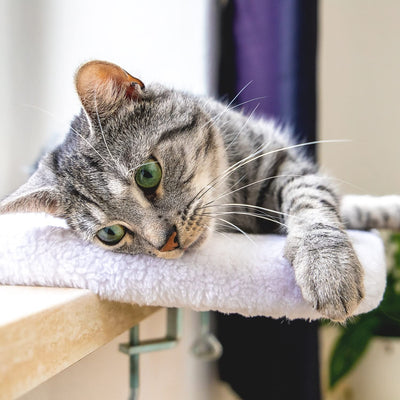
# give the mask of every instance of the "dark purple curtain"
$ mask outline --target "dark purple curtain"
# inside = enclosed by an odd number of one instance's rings
[[[292,125],[299,141],[313,141],[316,136],[316,53],[317,27],[317,0],[230,0],[222,10],[221,54],[219,91],[222,97],[232,99],[240,92],[236,99],[236,104],[243,103],[242,108],[249,114],[257,105],[256,114],[272,117]],[[218,335],[224,347],[224,353],[219,363],[220,379],[227,381],[242,399],[316,400],[320,399],[318,360],[317,324],[298,320],[290,322],[265,318],[245,318],[240,316],[217,314]],[[314,155],[312,148],[309,154]]]

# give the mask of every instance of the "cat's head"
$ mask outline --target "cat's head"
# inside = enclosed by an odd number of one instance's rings
[[[145,88],[144,84],[116,65],[100,61],[93,61],[84,65],[78,70],[75,80],[77,91],[82,104],[82,111],[74,120],[65,141],[57,148],[43,157],[36,171],[27,182],[0,204],[0,212],[46,212],[66,219],[71,228],[84,238],[112,250],[134,254],[141,253],[167,258],[179,257],[186,249],[201,244],[212,229],[212,221],[206,214],[202,206],[217,196],[223,185],[210,186],[226,167],[221,137],[194,97],[156,85]]]

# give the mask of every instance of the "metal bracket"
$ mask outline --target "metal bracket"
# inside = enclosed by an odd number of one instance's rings
[[[182,309],[170,308],[167,311],[167,332],[165,337],[157,339],[148,340],[140,342],[139,337],[139,324],[130,329],[129,343],[119,344],[119,350],[123,353],[129,355],[130,359],[130,385],[131,391],[129,400],[135,400],[138,398],[139,380],[139,354],[147,352],[156,351],[173,348],[178,342],[182,333],[183,317],[183,313]]]

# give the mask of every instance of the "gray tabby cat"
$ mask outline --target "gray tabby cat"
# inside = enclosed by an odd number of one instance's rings
[[[199,98],[157,85],[147,87],[116,65],[95,60],[82,66],[76,74],[76,88],[82,104],[82,111],[72,122],[70,131],[63,143],[42,158],[38,168],[28,181],[0,204],[0,212],[46,212],[65,219],[73,230],[83,238],[114,251],[134,254],[141,253],[172,259],[203,244],[213,231],[235,229],[241,232],[279,232],[287,234],[285,254],[293,266],[296,278],[305,299],[329,319],[342,321],[351,314],[364,296],[362,269],[344,228],[400,228],[400,202],[398,196],[388,197],[383,209],[379,211],[383,201],[371,199],[372,208],[358,206],[359,197],[349,199],[343,206],[343,220],[339,211],[339,196],[329,180],[318,172],[318,167],[303,154],[302,146],[293,143],[289,133],[271,121],[253,120],[216,101]]]

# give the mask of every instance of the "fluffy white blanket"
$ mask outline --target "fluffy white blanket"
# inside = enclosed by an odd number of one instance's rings
[[[65,225],[64,221],[41,214],[11,214],[0,216],[0,284],[73,287],[89,289],[103,298],[123,302],[170,307],[186,307],[196,310],[216,310],[226,313],[239,313],[246,316],[262,316],[311,319],[319,319],[321,315],[305,302],[295,281],[292,268],[283,255],[285,237],[276,235],[251,235],[252,242],[240,234],[215,234],[205,247],[195,252],[185,254],[182,258],[175,260],[165,260],[143,255],[116,254],[82,241]],[[382,240],[375,232],[349,231],[350,236],[365,271],[366,297],[357,309],[356,314],[369,311],[377,307],[382,298],[386,281],[385,257]]]

